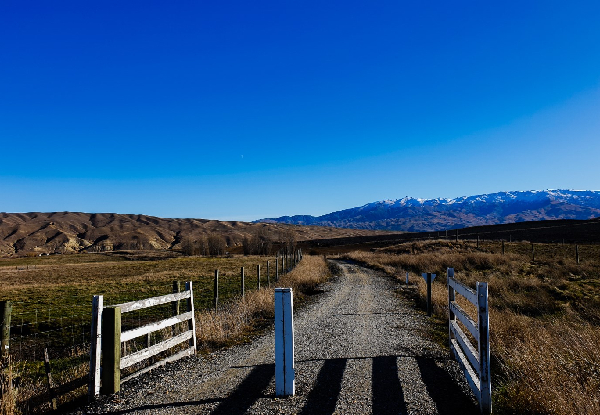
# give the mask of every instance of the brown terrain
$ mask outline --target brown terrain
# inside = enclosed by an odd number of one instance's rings
[[[0,213],[0,257],[60,253],[95,252],[115,250],[179,250],[186,239],[196,240],[216,233],[225,238],[229,251],[240,250],[243,240],[259,232],[266,235],[275,242],[284,240],[292,231],[296,240],[330,239],[391,234],[387,231],[376,231],[313,226],[302,226],[282,224],[253,223],[233,221],[228,222],[200,219],[167,219],[150,216],[132,214],[63,212],[43,213],[33,212],[29,213]]]

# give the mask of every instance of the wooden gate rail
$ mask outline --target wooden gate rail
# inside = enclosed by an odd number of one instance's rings
[[[454,268],[447,268],[449,319],[449,339],[450,347],[463,371],[468,382],[480,405],[481,414],[491,414],[492,410],[491,395],[489,329],[488,288],[486,282],[476,282],[476,292],[454,279]],[[456,303],[455,296],[458,292],[478,309],[478,321],[476,322]],[[457,318],[475,338],[478,344],[477,351],[459,325]]]
[[[186,356],[196,354],[196,339],[192,282],[186,282],[186,291],[116,305],[104,308],[100,305],[98,313],[102,316],[102,329],[97,333],[91,333],[101,339],[102,357],[102,394],[112,394],[118,392],[121,384],[168,362],[174,361]],[[121,333],[121,314],[159,305],[177,302],[181,300],[186,300],[187,306],[187,312],[133,329]],[[188,320],[188,330],[161,342],[125,356],[121,357],[121,343],[176,325]],[[187,341],[190,347],[159,361],[122,379],[119,371],[172,348]],[[100,348],[91,351],[91,362],[95,370],[90,372],[90,397],[98,396],[100,388],[99,364]],[[96,314],[92,321],[100,321]]]

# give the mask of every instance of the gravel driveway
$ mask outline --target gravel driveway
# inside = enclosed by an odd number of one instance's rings
[[[377,272],[357,265],[339,262],[345,272],[323,285],[319,299],[295,314],[296,368],[296,396],[282,399],[275,398],[274,371],[274,340],[272,331],[248,344],[202,357],[187,358],[124,384],[119,398],[111,397],[75,413],[160,414],[369,414],[479,414],[478,408],[455,362],[437,345],[427,338],[427,317],[416,311],[410,302],[397,294],[398,282]]]

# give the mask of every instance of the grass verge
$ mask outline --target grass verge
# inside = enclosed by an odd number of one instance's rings
[[[440,328],[447,323],[447,297],[445,268],[454,267],[457,279],[473,288],[476,281],[487,281],[489,289],[494,414],[600,414],[600,296],[600,246],[581,246],[578,251],[586,253],[577,264],[574,247],[555,244],[535,244],[533,255],[530,243],[506,243],[504,256],[498,243],[480,243],[478,248],[474,242],[432,241],[402,244],[369,252],[351,252],[346,257],[378,269],[404,280],[407,271],[411,273],[410,282],[417,287],[417,305],[424,309],[426,288],[420,272],[437,272],[438,277],[432,286],[433,312],[438,327],[434,331],[447,346],[447,331]],[[471,315],[475,313],[474,309],[462,304]]]

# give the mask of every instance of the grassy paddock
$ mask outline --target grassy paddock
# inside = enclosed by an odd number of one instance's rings
[[[454,267],[457,280],[474,288],[476,281],[487,281],[489,289],[494,414],[600,414],[600,293],[600,245],[579,246],[580,264],[576,263],[575,246],[558,244],[534,244],[535,261],[529,243],[505,243],[505,255],[501,255],[501,244],[497,242],[481,242],[478,249],[475,241],[463,242],[431,241],[403,244],[370,252],[351,252],[347,257],[382,270],[404,281],[406,271],[411,273],[410,282],[418,287],[418,305],[423,306],[427,289],[420,273],[431,272],[439,274],[432,286],[434,314],[438,321],[447,323],[447,297],[445,268]],[[439,331],[447,343],[447,331],[442,327]],[[467,309],[472,314],[476,313],[474,308]]]
[[[271,322],[274,317],[274,288],[266,288],[250,292],[240,301],[230,303],[216,311],[212,310],[204,310],[196,313],[198,346],[202,352],[209,352],[220,347],[224,347],[244,341]],[[305,256],[296,268],[278,281],[273,287],[289,287],[293,289],[295,306],[301,305],[313,291],[318,284],[324,282],[330,275],[326,262],[321,256]]]
[[[17,388],[17,404],[26,412],[32,411],[25,402],[34,395],[47,389],[43,364],[43,348],[48,346],[53,376],[57,384],[64,384],[87,374],[88,367],[92,295],[104,295],[105,306],[171,293],[173,280],[183,282],[192,280],[194,284],[194,300],[198,318],[215,312],[208,311],[213,305],[213,288],[214,270],[219,269],[219,285],[220,313],[230,314],[221,321],[223,326],[238,327],[237,331],[223,330],[228,341],[214,341],[209,348],[231,344],[242,340],[260,326],[259,321],[269,317],[264,304],[268,305],[269,289],[256,293],[257,283],[256,265],[261,265],[261,286],[267,286],[266,263],[270,261],[270,280],[275,283],[275,257],[239,256],[226,258],[182,257],[146,257],[141,260],[133,260],[127,255],[80,254],[0,260],[0,299],[14,301],[11,328],[11,350]],[[172,313],[171,304],[125,314],[122,322],[124,329],[134,327],[166,317]],[[241,267],[245,267],[245,281],[246,297],[240,301],[240,281]],[[145,341],[138,344],[132,340],[126,346],[129,353],[145,346]],[[152,336],[151,343],[156,343],[171,333],[157,333]],[[242,319],[243,325],[236,321],[240,314],[235,309],[247,310]],[[73,396],[59,397],[59,403],[72,400]],[[298,268],[305,268],[310,259],[305,259]],[[75,394],[84,395],[86,387],[77,390]],[[285,278],[299,273],[295,270]],[[184,301],[180,305],[184,311]]]

